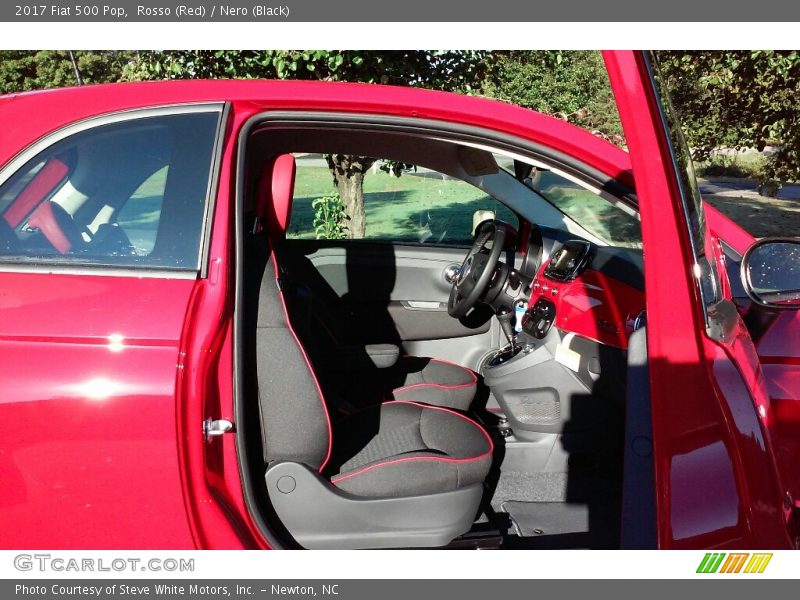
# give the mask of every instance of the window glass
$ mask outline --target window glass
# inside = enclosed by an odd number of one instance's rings
[[[525,182],[546,200],[586,230],[610,245],[637,248],[641,248],[642,243],[640,222],[635,210],[617,201],[605,198],[590,190],[551,171],[539,169],[534,169],[532,176]]]
[[[137,255],[148,255],[154,249],[156,238],[156,230],[161,214],[161,207],[165,190],[169,167],[166,166],[157,171],[141,184],[130,198],[120,210],[117,219],[117,223],[127,236]]]
[[[92,128],[58,141],[32,159],[0,186],[0,260],[41,264],[88,264],[194,270],[198,268],[201,235],[219,113],[212,111],[140,118]]]
[[[426,168],[377,160],[363,175],[363,193],[365,224],[363,235],[359,233],[349,234],[350,219],[342,216],[344,209],[325,158],[320,155],[298,155],[294,200],[288,234],[290,238],[322,239],[353,238],[409,243],[470,245],[476,224],[487,218],[497,218],[518,227],[518,218],[510,209],[478,188],[469,183]]]
[[[706,319],[708,324],[709,307],[723,300],[722,288],[711,248],[711,241],[706,235],[706,226],[704,206],[696,179],[690,151],[682,130],[678,116],[672,105],[665,81],[659,70],[653,53],[648,53],[648,60],[652,84],[660,102],[661,116],[668,138],[673,161],[673,165],[679,186],[684,210],[687,218],[689,235],[695,262],[693,270],[698,284],[703,303]]]

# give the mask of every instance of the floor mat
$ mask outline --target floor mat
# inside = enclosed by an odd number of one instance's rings
[[[586,503],[594,499],[618,497],[621,483],[600,478],[572,473],[532,473],[509,471],[502,471],[496,485],[491,504],[497,509],[503,504],[512,501],[536,503]]]
[[[521,538],[520,543],[525,545],[547,547],[612,548],[619,547],[619,527],[620,523],[617,506],[612,504],[590,504],[559,502],[531,502],[507,501],[502,503],[501,510],[509,515],[516,533]]]

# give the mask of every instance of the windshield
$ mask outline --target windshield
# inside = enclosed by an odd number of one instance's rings
[[[641,248],[642,244],[640,221],[637,210],[616,198],[555,170],[534,166],[531,170],[530,175],[524,179],[525,185],[543,199],[581,227],[610,246]],[[500,167],[511,176],[515,176],[515,164],[513,159],[506,155],[495,153],[495,159]]]

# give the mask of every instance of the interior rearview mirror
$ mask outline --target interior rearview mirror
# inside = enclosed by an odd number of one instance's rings
[[[533,165],[519,161],[520,160],[514,160],[514,169],[515,177],[518,181],[523,182],[530,176],[533,169]]]
[[[741,265],[741,276],[744,287],[751,299],[762,306],[774,308],[787,308],[800,309],[800,239],[764,238],[751,246],[744,255]]]

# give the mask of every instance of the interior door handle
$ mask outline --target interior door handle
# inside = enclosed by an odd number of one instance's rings
[[[414,310],[438,310],[442,307],[442,303],[438,301],[413,301],[409,300],[402,303],[408,308]]]

